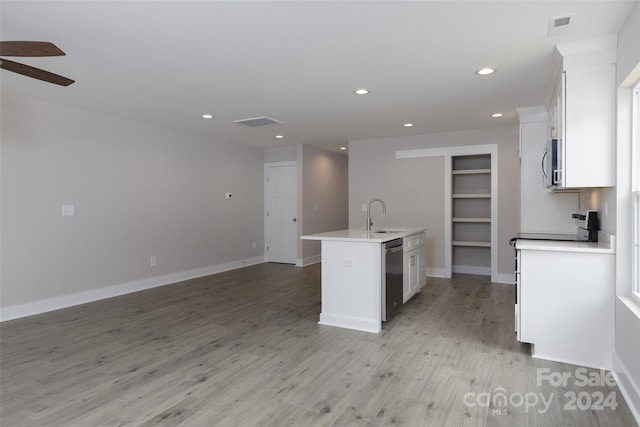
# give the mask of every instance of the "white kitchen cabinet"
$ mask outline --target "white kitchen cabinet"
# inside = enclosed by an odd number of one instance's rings
[[[614,256],[611,243],[553,242],[517,240],[516,247],[518,253],[516,327],[518,341],[532,344],[532,356],[540,358],[596,368],[611,369],[612,360],[614,325]]]
[[[426,283],[426,258],[425,233],[417,233],[403,238],[403,303],[407,301],[417,293]]]
[[[556,89],[550,116],[550,137],[558,139],[559,146],[558,159],[559,180],[556,189],[607,187],[615,185],[615,116],[616,106],[615,63],[600,65],[592,65],[566,69],[561,73]]]

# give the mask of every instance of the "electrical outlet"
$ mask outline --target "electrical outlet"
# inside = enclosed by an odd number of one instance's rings
[[[156,266],[156,258],[157,257],[153,256],[151,257],[150,258],[150,265],[151,267]]]
[[[363,212],[367,212],[367,204],[362,204],[361,209]]]
[[[252,245],[252,249],[256,249],[257,247],[257,246],[256,242],[253,242]]]
[[[355,267],[355,258],[345,257],[343,258],[342,259],[342,266],[351,268]]]
[[[74,205],[62,205],[62,216],[74,216]]]

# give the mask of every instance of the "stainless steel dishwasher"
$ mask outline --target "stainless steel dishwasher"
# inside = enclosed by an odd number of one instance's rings
[[[385,270],[384,279],[384,286],[382,294],[383,301],[382,306],[382,321],[388,321],[393,318],[402,305],[403,293],[403,239],[395,239],[384,243]]]

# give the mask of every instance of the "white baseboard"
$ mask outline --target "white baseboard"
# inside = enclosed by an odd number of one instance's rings
[[[492,277],[492,282],[496,283],[511,284],[515,284],[515,273],[509,274],[502,273],[498,273],[496,276]]]
[[[491,267],[473,266],[457,265],[453,265],[452,271],[455,273],[465,274],[478,275],[491,276]]]
[[[314,256],[308,257],[302,259],[298,258],[296,264],[297,267],[303,267],[321,262],[321,255],[319,254]]]
[[[446,275],[446,270],[441,268],[426,268],[426,273],[427,277],[445,278],[449,278],[451,277]]]
[[[371,319],[330,313],[320,313],[320,319],[318,324],[338,327],[374,333],[379,333],[381,329],[381,321],[377,322]]]
[[[455,266],[452,272],[463,274],[488,275],[490,276],[490,268],[485,267],[463,266]],[[500,273],[493,277],[492,278],[492,282],[496,283],[511,284],[515,284],[515,274],[510,274]],[[446,278],[452,278],[446,274],[446,269],[438,268],[427,268],[426,273],[427,277]]]
[[[640,386],[634,382],[634,379],[628,375],[628,371],[623,362],[619,359],[615,353],[613,355],[613,366],[612,373],[620,390],[638,425],[640,425]]]
[[[16,319],[104,299],[187,280],[249,266],[264,263],[264,256],[229,262],[212,266],[194,269],[186,271],[148,278],[86,291],[5,307],[0,310],[0,322]]]

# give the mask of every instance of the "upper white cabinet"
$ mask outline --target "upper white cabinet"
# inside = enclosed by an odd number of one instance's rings
[[[558,140],[557,165],[558,189],[606,187],[615,185],[615,115],[616,107],[615,62],[615,47],[603,48],[602,43],[594,51],[583,47],[578,49],[574,46],[557,48],[562,55],[562,71],[559,77],[550,110],[550,137]]]

